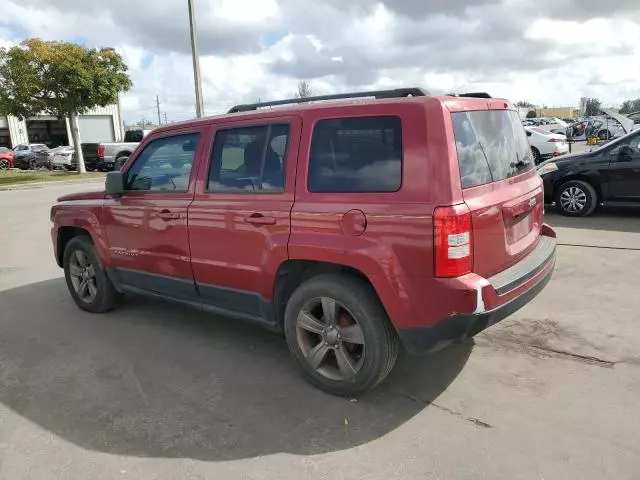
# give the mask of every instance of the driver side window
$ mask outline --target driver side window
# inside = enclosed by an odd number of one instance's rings
[[[160,191],[183,192],[188,191],[190,178],[195,156],[199,142],[199,134],[194,133],[157,139],[150,142],[136,159],[134,163],[128,171],[125,182],[125,190],[132,191]]]
[[[621,143],[617,150],[618,162],[640,162],[640,132],[622,143]]]

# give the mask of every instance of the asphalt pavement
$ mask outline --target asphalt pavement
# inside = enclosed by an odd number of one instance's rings
[[[560,243],[555,277],[533,303],[473,340],[427,357],[402,356],[396,369],[378,389],[352,401],[326,395],[304,382],[294,369],[283,340],[260,328],[146,300],[128,300],[121,309],[101,316],[78,311],[67,292],[61,270],[55,265],[49,234],[49,206],[59,195],[101,186],[97,183],[0,192],[0,479],[332,479],[635,479],[640,463],[640,296],[636,293],[640,263],[640,213],[600,213],[588,219],[568,219],[549,213],[548,222],[557,227]]]

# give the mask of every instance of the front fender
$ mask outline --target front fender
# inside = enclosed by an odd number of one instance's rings
[[[102,211],[102,205],[77,207],[69,205],[70,206],[54,206],[50,215],[54,225],[52,229],[52,238],[58,264],[61,265],[63,252],[60,246],[63,230],[69,227],[86,231],[91,238],[95,246],[99,258],[103,266],[107,267],[111,266],[111,262],[108,249],[106,234],[99,218]]]

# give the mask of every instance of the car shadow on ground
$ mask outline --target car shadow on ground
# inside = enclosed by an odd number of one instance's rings
[[[433,355],[418,358],[402,355],[396,369],[384,383],[355,401],[334,397],[311,387],[297,374],[282,338],[257,327],[169,305],[129,299],[121,309],[100,316],[79,311],[70,299],[63,279],[55,279],[0,292],[0,402],[30,421],[79,447],[110,453],[146,457],[183,457],[211,461],[247,458],[281,452],[306,455],[342,450],[374,440],[397,428],[424,409],[445,390],[463,368],[474,345],[470,340]]]
[[[607,210],[599,209],[590,216],[586,217],[567,217],[560,214],[551,206],[546,206],[547,210],[545,216],[545,222],[553,227],[596,230],[620,232],[640,233],[640,209],[618,210]]]

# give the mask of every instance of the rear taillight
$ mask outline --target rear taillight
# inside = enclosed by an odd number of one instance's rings
[[[457,277],[471,272],[473,263],[473,254],[472,243],[473,237],[471,217],[471,213],[466,205],[458,205],[451,207],[439,207],[434,210],[433,218],[434,226],[435,272],[435,277]]]
[[[552,138],[553,139],[549,139],[547,142],[557,143],[561,143],[565,141],[566,140],[562,139]]]
[[[104,158],[105,151],[105,147],[102,145],[98,145],[97,150],[97,154],[98,158]]]

